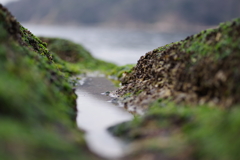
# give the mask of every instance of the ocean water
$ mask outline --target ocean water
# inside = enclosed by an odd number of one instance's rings
[[[153,31],[146,30],[120,29],[112,29],[93,27],[88,27],[66,26],[50,26],[27,24],[22,25],[27,28],[34,34],[38,36],[54,37],[58,37],[68,39],[80,44],[81,44],[88,50],[97,58],[118,64],[119,65],[132,64],[136,64],[139,58],[146,53],[154,49],[169,43],[178,41],[183,39],[190,34],[182,33],[164,33]]]

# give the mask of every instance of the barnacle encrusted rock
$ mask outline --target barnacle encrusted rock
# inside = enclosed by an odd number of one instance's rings
[[[239,70],[240,66],[240,19],[236,19],[231,22],[221,24],[218,28],[206,30],[198,34],[188,37],[184,40],[163,46],[152,51],[141,57],[136,66],[128,73],[123,76],[121,80],[123,85],[117,92],[119,96],[124,98],[125,107],[134,106],[137,108],[145,110],[149,105],[151,103],[158,99],[170,99],[178,103],[197,104],[203,104],[207,103],[211,105],[217,105],[223,107],[229,107],[240,102],[239,96],[240,92],[240,74]],[[126,98],[128,94],[132,94]]]

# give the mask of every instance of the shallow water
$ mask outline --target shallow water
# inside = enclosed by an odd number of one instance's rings
[[[85,81],[80,83],[76,90],[77,97],[77,107],[78,111],[77,118],[77,124],[79,128],[85,131],[85,138],[89,148],[91,150],[96,154],[101,157],[109,159],[114,159],[122,157],[127,151],[127,144],[115,137],[110,134],[107,130],[110,127],[119,123],[131,120],[133,116],[122,108],[119,107],[113,104],[108,102],[111,98],[103,95],[100,93],[107,91],[116,89],[111,82],[107,80],[103,77],[89,77],[84,80]]]
[[[136,64],[139,58],[147,52],[153,50],[153,49],[166,44],[180,40],[186,37],[186,34],[173,33],[171,34],[154,32],[154,31],[112,29],[92,27],[62,26],[46,26],[27,24],[23,25],[30,30],[34,34],[38,36],[57,37],[68,39],[80,44],[81,44],[89,50],[94,57],[115,63],[121,65],[132,63]],[[77,104],[78,113],[77,120],[78,127],[86,132],[85,137],[87,143],[90,150],[100,156],[107,159],[115,159],[120,157],[127,153],[127,145],[122,141],[112,136],[107,130],[107,128],[122,122],[131,120],[133,116],[122,108],[116,106],[108,102],[112,99],[100,94],[103,92],[110,91],[115,89],[111,83],[102,77],[89,77],[82,80],[76,90],[76,94],[78,95]]]

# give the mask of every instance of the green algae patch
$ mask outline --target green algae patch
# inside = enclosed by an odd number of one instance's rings
[[[229,111],[221,110],[217,108],[212,108],[206,105],[196,106],[178,105],[172,102],[167,101],[156,101],[151,107],[144,117],[139,117],[131,122],[126,122],[114,127],[110,128],[110,131],[116,135],[126,139],[132,143],[133,151],[128,158],[131,159],[136,159],[147,155],[158,159],[163,156],[167,159],[181,160],[190,159],[218,159],[222,160],[229,159],[237,160],[240,155],[238,150],[240,143],[238,139],[239,127],[239,116],[240,112],[239,108],[235,108]]]
[[[69,68],[65,68],[66,62],[62,60],[48,50],[47,45],[18,23],[12,15],[0,4],[0,68],[1,72],[0,77],[0,100],[1,104],[0,111],[0,159],[9,160],[15,159],[17,160],[44,159],[48,160],[57,159],[61,160],[72,159],[97,159],[88,150],[83,139],[83,133],[77,130],[75,123],[75,103],[76,97],[68,79],[73,73]]]
[[[107,62],[94,58],[84,47],[79,44],[77,44],[68,40],[57,38],[52,38],[40,37],[40,38],[43,42],[47,43],[47,47],[52,54],[57,56],[54,57],[55,61],[64,61],[63,70],[70,70],[68,71],[73,73],[71,74],[78,74],[82,73],[98,71],[104,73],[104,74],[108,74],[109,70],[113,68],[118,68],[115,64]]]
[[[136,66],[131,70],[129,74],[122,79],[122,81],[124,88],[119,90],[119,94],[123,96],[127,92],[137,93],[141,90],[145,90],[139,95],[146,94],[152,96],[158,93],[163,93],[159,96],[156,96],[150,99],[166,98],[171,97],[176,103],[184,102],[194,104],[201,104],[208,103],[212,105],[217,105],[226,108],[238,103],[240,90],[239,85],[239,55],[240,33],[239,31],[240,23],[238,18],[230,22],[222,24],[217,28],[207,30],[195,35],[188,37],[184,40],[161,47],[154,50],[141,57]]]
[[[59,38],[52,38],[40,37],[40,38],[43,42],[47,43],[47,47],[49,51],[53,54],[53,60],[59,64],[58,68],[62,71],[66,73],[70,73],[72,75],[83,74],[88,73],[99,72],[96,74],[103,74],[109,79],[118,87],[120,83],[119,79],[123,79],[123,77],[127,74],[131,72],[131,68],[135,65],[131,64],[130,64],[122,66],[118,66],[112,63],[107,62],[96,58],[91,55],[84,47],[71,41]]]
[[[137,64],[121,80],[123,86],[117,92],[123,102],[125,108],[130,110],[134,109],[135,113],[142,109],[146,115],[137,117],[137,121],[123,123],[110,129],[114,134],[123,137],[132,142],[133,152],[126,159],[135,159],[148,156],[154,159],[172,159],[176,160],[197,159],[217,159],[224,160],[231,159],[235,160],[239,159],[240,155],[238,151],[240,144],[238,139],[239,127],[239,119],[240,115],[239,108],[240,103],[239,99],[240,91],[240,74],[239,70],[240,66],[240,18],[221,24],[216,28],[209,29],[188,37],[181,41],[169,44],[165,46],[157,48],[141,57]]]
[[[129,75],[127,74],[131,73],[131,69],[136,65],[132,64],[126,64],[128,65],[120,66],[116,66],[109,69],[108,70],[107,74],[109,78],[117,87],[121,86],[122,81],[126,75]]]
[[[131,73],[131,69],[136,65],[133,64],[126,64],[128,65],[120,66],[119,66],[111,70],[111,72],[109,72],[109,75],[115,76],[117,79],[121,79],[123,77],[127,74]]]
[[[40,37],[40,39],[44,42],[48,44],[48,49],[53,52],[57,54],[62,60],[72,63],[74,63],[86,61],[91,61],[93,58],[89,52],[80,45],[67,40],[62,39],[58,38],[50,38]]]

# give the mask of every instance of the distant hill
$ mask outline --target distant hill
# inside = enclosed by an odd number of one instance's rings
[[[149,25],[167,21],[175,24],[186,23],[190,24],[209,25],[215,25],[221,22],[229,20],[233,18],[240,17],[240,0],[203,0],[199,1],[187,0],[118,0],[54,0],[21,0],[18,2],[12,3],[7,6],[14,15],[22,22],[27,22],[62,23],[76,23],[89,25],[100,24],[149,24]]]

